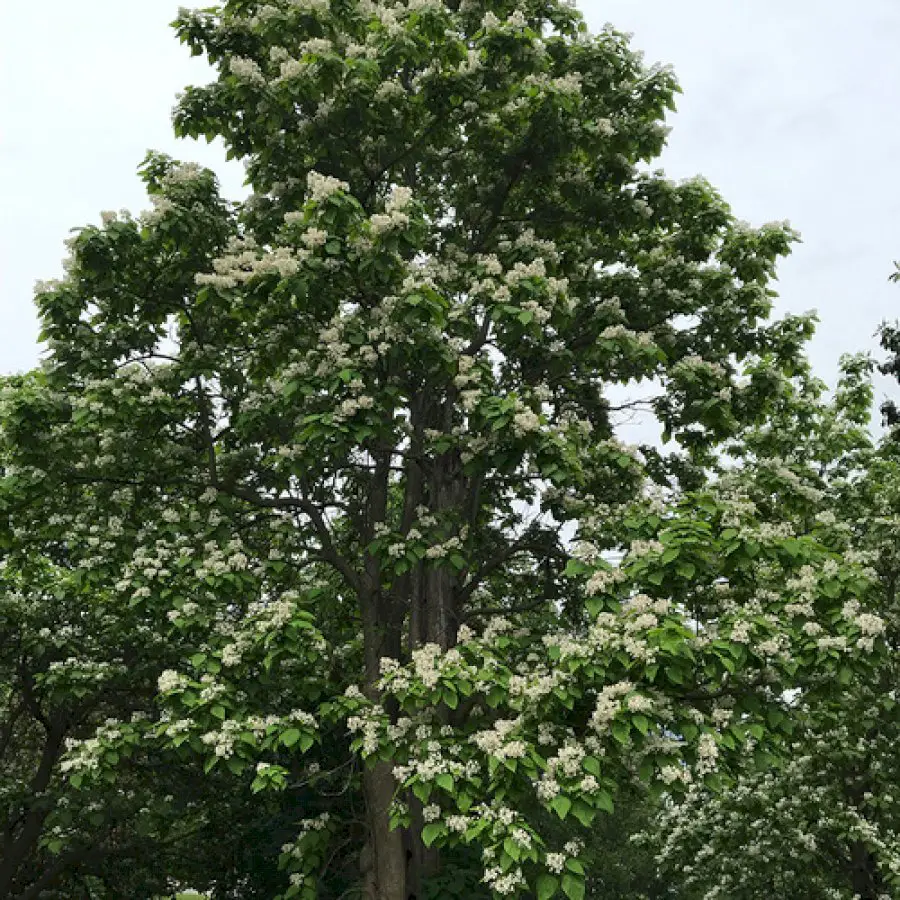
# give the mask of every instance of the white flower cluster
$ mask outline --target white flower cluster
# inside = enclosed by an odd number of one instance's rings
[[[308,61],[289,58],[282,60],[279,69],[279,76],[274,80],[273,84],[281,84],[297,78],[303,75],[310,67]]]
[[[527,750],[525,742],[512,736],[521,726],[522,722],[521,718],[506,720],[499,720],[495,722],[492,729],[477,732],[472,735],[471,742],[485,754],[499,760],[523,758]]]
[[[249,560],[243,543],[240,538],[232,538],[222,547],[215,541],[210,541],[203,545],[204,555],[198,562],[195,572],[197,579],[204,579],[211,576],[219,576],[234,572],[244,571],[248,568]]]
[[[324,230],[316,228],[308,228],[301,237],[301,240],[304,245],[311,250],[324,245],[327,241],[328,237],[328,233]]]
[[[348,730],[354,735],[361,734],[362,742],[362,752],[365,757],[377,752],[381,735],[383,722],[385,718],[383,710],[378,706],[362,708],[357,715],[348,717],[347,722]]]
[[[523,85],[527,87],[532,86],[537,87],[543,91],[551,91],[564,96],[581,96],[582,78],[581,73],[569,73],[564,76],[553,78],[545,74],[529,75],[523,79]]]
[[[350,187],[348,183],[331,176],[324,175],[313,170],[309,170],[306,181],[308,194],[308,199],[316,203],[321,203],[336,193],[341,192],[349,192]]]
[[[178,690],[182,690],[187,687],[189,680],[186,676],[174,670],[164,670],[158,679],[157,685],[160,693],[167,693]]]
[[[545,858],[545,864],[547,868],[551,873],[558,874],[562,873],[567,861],[567,856],[563,853],[548,853]]]
[[[727,371],[720,363],[708,361],[697,355],[690,355],[684,357],[676,363],[672,370],[673,375],[683,375],[692,376],[700,374],[717,378],[722,378],[727,377]]]
[[[500,868],[495,866],[486,868],[482,881],[490,887],[492,891],[501,896],[506,896],[516,894],[523,888],[527,888],[527,883],[521,869],[515,869],[505,872]]]
[[[229,759],[234,753],[234,745],[239,734],[243,729],[242,723],[232,719],[227,719],[222,722],[221,731],[210,731],[203,734],[200,740],[206,745],[212,747],[216,757]]]
[[[513,287],[517,285],[522,281],[531,278],[536,278],[543,279],[546,275],[546,267],[543,258],[537,257],[530,263],[516,262],[510,270],[505,273],[504,280],[508,286]]]
[[[755,649],[758,655],[765,657],[774,657],[786,654],[789,641],[786,635],[782,634],[777,634],[759,642]]]
[[[229,72],[242,80],[259,85],[265,85],[266,81],[265,77],[261,69],[257,63],[250,59],[236,56],[231,58],[229,62]]]
[[[172,167],[161,179],[161,183],[163,187],[169,187],[193,183],[204,176],[206,170],[197,163],[181,163]]]
[[[690,770],[683,766],[671,765],[664,765],[659,772],[659,778],[664,784],[669,785],[676,783],[689,784],[694,780]]]
[[[645,556],[655,554],[662,554],[665,550],[664,544],[656,540],[634,540],[629,547],[629,556],[632,560]]]
[[[885,621],[876,614],[860,611],[860,602],[854,599],[845,603],[842,609],[842,616],[860,631],[862,636],[856,640],[856,646],[860,649],[870,652],[874,649],[874,640],[885,632]],[[820,639],[819,646],[821,647],[824,639]]]
[[[281,847],[281,853],[291,857],[296,860],[301,860],[304,854],[303,848],[304,838],[311,833],[322,832],[328,828],[331,818],[329,812],[324,812],[313,818],[301,820],[298,825],[299,831],[294,841],[285,843]],[[300,873],[292,873],[291,884],[302,884],[304,876]]]
[[[621,698],[630,693],[634,690],[634,683],[627,681],[622,681],[604,687],[598,695],[594,711],[591,718],[591,724],[595,731],[600,732],[605,731],[606,727],[615,717],[621,708]]]
[[[589,577],[585,585],[584,590],[588,597],[595,597],[599,594],[604,594],[610,592],[612,588],[626,580],[628,576],[622,569],[614,568],[616,569],[598,569]]]
[[[719,749],[714,736],[709,733],[705,733],[700,736],[697,746],[697,757],[696,770],[699,775],[708,774],[716,769],[719,753]]]
[[[112,718],[106,720],[104,724],[97,727],[93,737],[82,740],[71,738],[66,738],[64,743],[65,749],[65,755],[60,764],[60,772],[65,773],[70,772],[81,773],[97,771],[100,765],[100,757],[105,747],[120,739],[122,734],[118,727],[121,723],[116,719]]]
[[[287,0],[289,7],[304,13],[311,13],[316,14],[327,13],[330,9],[330,4],[329,0]]]
[[[569,676],[564,671],[557,669],[550,672],[541,669],[537,669],[524,674],[511,676],[509,682],[509,694],[511,699],[522,698],[534,702],[548,695],[556,688],[567,681]]]
[[[232,239],[226,249],[226,254],[212,261],[214,273],[197,273],[194,280],[199,286],[208,285],[219,288],[226,289],[248,282],[256,277],[275,274],[285,278],[298,273],[301,263],[309,256],[308,251],[284,246],[277,246],[270,250],[261,250],[250,237]]]
[[[374,214],[370,217],[370,225],[372,233],[377,235],[390,231],[406,227],[410,220],[409,214],[405,211],[410,205],[412,198],[412,192],[410,188],[403,186],[394,186],[392,192],[385,205],[385,212]]]
[[[431,546],[426,549],[425,556],[429,559],[439,559],[444,558],[454,551],[462,548],[462,538],[455,536],[440,543]]]
[[[264,599],[252,602],[248,608],[248,618],[253,620],[255,630],[259,633],[268,633],[280,630],[296,615],[298,607],[296,603],[297,597],[296,593],[292,591],[286,591],[277,599]]]
[[[517,437],[523,437],[528,434],[534,432],[539,431],[542,425],[540,416],[532,410],[528,408],[522,408],[513,415],[513,431]]]

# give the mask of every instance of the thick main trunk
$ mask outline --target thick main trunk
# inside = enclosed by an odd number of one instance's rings
[[[389,813],[395,786],[390,764],[379,762],[364,773],[364,784],[372,856],[371,875],[367,888],[370,895],[366,900],[407,900],[406,876],[407,862],[402,830],[390,828]]]
[[[457,578],[446,568],[431,568],[426,573],[425,581],[426,609],[425,633],[427,642],[437,643],[445,652],[457,643],[458,623],[458,612],[456,604]]]
[[[458,628],[459,575],[451,568],[425,562],[395,579],[388,592],[380,593],[381,572],[378,560],[370,556],[366,561],[367,589],[360,598],[364,634],[367,694],[377,700],[381,658],[402,659],[402,633],[406,631],[408,652],[425,643],[436,643],[445,651],[456,644]],[[396,787],[389,764],[380,763],[366,771],[365,786],[370,840],[364,856],[371,856],[364,881],[367,894],[374,900],[423,900],[425,881],[439,869],[439,852],[425,846],[421,837],[423,825],[422,806],[413,796],[409,798],[411,820],[408,829],[391,831],[388,816]],[[400,529],[405,536],[415,522],[421,506],[442,518],[449,513],[461,514],[467,486],[458,457],[453,452],[423,465],[421,461],[422,435],[427,427],[437,426],[448,432],[452,425],[453,399],[437,407],[429,407],[430,398],[424,393],[414,398],[411,405],[412,445],[408,460]],[[384,522],[387,512],[388,456],[382,457],[372,480],[368,517],[370,523]],[[387,708],[389,716],[397,711]]]
[[[379,762],[368,767],[364,773],[364,789],[369,839],[365,854],[372,856],[363,877],[367,900],[407,900],[406,887],[406,853],[402,829],[390,828],[390,809],[396,786],[390,762]],[[371,700],[379,700],[380,660],[384,657],[399,659],[402,643],[401,621],[391,600],[375,589],[360,597],[363,624],[366,677],[365,691]],[[370,584],[377,584],[373,576],[376,572],[370,572]]]
[[[440,854],[436,847],[426,847],[421,838],[422,829],[424,825],[421,803],[411,794],[408,800],[411,814],[411,823],[406,835],[407,859],[407,879],[406,888],[407,900],[423,900],[426,881],[438,872],[440,864]]]

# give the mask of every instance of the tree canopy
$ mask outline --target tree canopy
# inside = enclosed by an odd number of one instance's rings
[[[867,437],[871,360],[848,357],[839,391],[829,400],[802,355],[811,317],[772,318],[774,267],[797,237],[786,223],[747,226],[704,179],[674,182],[649,167],[662,148],[678,84],[611,27],[593,35],[570,4],[347,0],[232,1],[178,15],[177,36],[216,68],[216,80],[181,95],[173,118],[178,135],[221,139],[246,166],[250,198],[227,203],[211,171],[150,152],[140,169],[153,208],[139,216],[109,213],[71,238],[65,277],[36,290],[48,355],[38,371],[6,380],[0,398],[0,702],[0,754],[15,754],[0,783],[4,814],[0,890],[14,897],[166,895],[189,885],[223,898],[584,897],[602,887],[608,816],[656,831],[658,864],[702,897],[792,895],[802,869],[753,870],[733,818],[757,802],[772,825],[756,856],[767,862],[796,833],[808,859],[839,844],[862,875],[823,874],[815,889],[874,899],[898,880],[893,796],[860,811],[876,782],[891,791],[893,732],[875,733],[893,708],[889,651],[896,641],[891,554],[896,456]],[[638,447],[624,443],[627,414],[643,407],[660,434]],[[635,893],[655,891],[650,865],[635,863]],[[698,876],[689,867],[697,841],[716,859]],[[812,803],[828,801],[835,814],[811,825]]]

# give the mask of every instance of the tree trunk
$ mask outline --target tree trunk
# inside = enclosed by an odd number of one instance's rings
[[[865,844],[857,840],[851,847],[851,860],[852,870],[851,875],[853,892],[862,900],[876,900],[885,893],[875,861]]]
[[[17,828],[15,821],[11,821],[2,849],[3,853],[0,859],[0,897],[9,896],[22,864],[37,845],[46,818],[50,811],[50,806],[46,798],[41,796],[48,786],[61,750],[65,729],[59,722],[53,722],[48,731],[39,765],[30,785],[33,796],[25,805],[20,823]]]
[[[367,767],[364,773],[364,789],[369,839],[367,852],[372,854],[369,876],[364,887],[369,895],[366,900],[406,900],[406,854],[402,829],[390,828],[390,809],[396,787],[391,764],[383,761]],[[366,677],[365,692],[370,699],[377,702],[381,699],[378,684],[380,676],[380,660],[384,657],[399,659],[402,645],[402,630],[395,605],[376,589],[363,592],[360,599],[364,639],[365,673]],[[370,585],[377,585],[377,571],[373,569],[367,573]]]
[[[422,803],[410,793],[408,800],[411,816],[411,825],[406,834],[407,862],[407,881],[406,888],[407,900],[422,900],[427,879],[439,872],[440,862],[440,854],[438,848],[425,846],[421,836],[423,826]]]
[[[459,574],[445,567],[422,563],[395,580],[386,596],[381,594],[378,587],[381,576],[376,559],[368,558],[366,567],[368,589],[360,596],[365,648],[367,693],[376,700],[381,657],[401,659],[404,622],[407,630],[408,653],[425,643],[436,643],[445,651],[457,643]],[[370,842],[365,854],[372,854],[365,890],[375,900],[422,900],[425,881],[439,870],[439,850],[424,846],[421,836],[423,826],[422,805],[415,797],[409,795],[410,827],[393,831],[389,828],[389,810],[396,786],[389,764],[381,763],[365,771],[365,786]],[[461,512],[461,502],[465,494],[465,481],[457,454],[447,454],[423,467],[418,458],[424,429],[433,424],[448,431],[452,423],[453,401],[429,408],[429,396],[424,393],[414,398],[411,405],[412,450],[407,466],[405,492],[400,524],[401,533],[406,534],[413,524],[422,504],[432,513]],[[388,471],[383,457],[373,478],[368,517],[370,522],[383,522],[387,511]]]
[[[371,847],[373,852],[372,879],[374,890],[370,900],[407,900],[406,885],[407,860],[402,830],[390,828],[389,812],[395,786],[390,763],[380,762],[365,771],[364,782]]]

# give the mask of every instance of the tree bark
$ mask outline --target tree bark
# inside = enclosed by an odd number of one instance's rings
[[[394,793],[395,784],[390,763],[380,762],[367,769],[364,775],[364,784],[371,845],[373,853],[374,894],[370,900],[407,900],[406,885],[407,860],[402,829],[390,829],[389,812]]]
[[[411,825],[406,834],[407,860],[407,879],[406,890],[407,900],[422,900],[427,879],[437,873],[440,867],[440,854],[438,848],[425,846],[421,836],[424,823],[422,812],[422,803],[410,793],[408,800],[411,816]]]
[[[865,844],[860,841],[855,841],[851,847],[851,878],[853,892],[859,896],[860,900],[876,900],[885,893],[885,889],[881,881],[875,861]]]
[[[396,786],[391,764],[387,762],[378,762],[364,770],[363,782],[372,863],[366,889],[370,896],[367,900],[406,900],[406,854],[402,829],[390,827],[390,809]],[[395,605],[377,589],[376,571],[370,570],[367,574],[372,589],[364,592],[360,599],[363,628],[366,677],[365,689],[369,698],[377,702],[380,698],[378,683],[380,676],[380,660],[384,657],[399,659],[402,645],[401,622],[397,621]]]
[[[406,625],[407,653],[426,643],[436,643],[445,651],[456,644],[458,628],[459,576],[454,569],[424,561],[394,581],[387,594],[380,592],[380,570],[376,559],[366,559],[367,588],[360,597],[364,635],[367,693],[376,701],[381,657],[400,659],[403,654],[402,634]],[[425,847],[421,837],[423,825],[422,805],[415,797],[409,796],[410,827],[391,831],[389,823],[389,811],[396,787],[389,763],[380,763],[366,770],[364,783],[369,821],[370,841],[364,855],[373,856],[364,888],[374,900],[422,900],[425,881],[439,870],[439,850]],[[400,530],[404,536],[416,520],[418,508],[423,504],[433,514],[456,513],[461,523],[464,519],[463,503],[467,485],[457,453],[448,453],[423,465],[421,459],[422,435],[426,426],[435,425],[449,431],[454,403],[449,401],[434,407],[424,392],[411,402],[412,441],[407,466]],[[370,485],[367,517],[370,524],[383,521],[387,511],[388,473],[385,456],[380,459]]]
[[[30,786],[33,797],[25,805],[21,822],[18,826],[12,821],[7,829],[7,839],[4,843],[2,858],[0,862],[0,897],[8,897],[23,862],[33,850],[39,840],[44,821],[50,810],[47,800],[41,796],[48,786],[61,750],[66,728],[60,722],[52,722],[48,731],[39,764]]]

